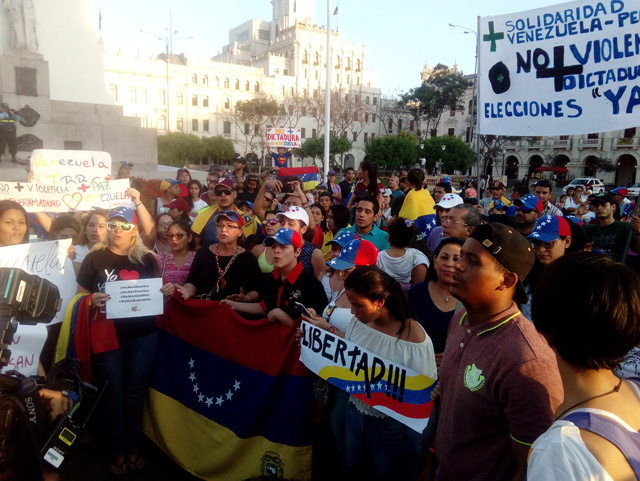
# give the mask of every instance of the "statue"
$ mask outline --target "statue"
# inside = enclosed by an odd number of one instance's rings
[[[32,0],[4,0],[4,8],[8,10],[9,18],[11,26],[10,43],[11,48],[15,50],[37,53],[38,49],[38,43],[36,29],[35,11]]]

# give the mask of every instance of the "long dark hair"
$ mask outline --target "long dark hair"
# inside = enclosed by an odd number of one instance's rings
[[[401,326],[397,333],[397,337],[400,338],[405,328],[409,323],[410,320],[416,317],[410,306],[402,288],[398,282],[382,270],[375,266],[361,266],[354,269],[348,276],[345,281],[345,289],[354,292],[354,293],[371,301],[383,301],[392,318],[400,322]]]
[[[23,206],[14,201],[8,200],[2,200],[0,203],[0,219],[6,211],[14,209],[20,211],[23,215],[25,219],[27,229],[26,230],[25,235],[21,241],[21,243],[27,243],[29,239],[29,232],[31,225],[26,211]]]
[[[194,209],[194,205],[192,197],[190,191],[191,186],[194,185],[198,186],[199,190],[199,197],[202,196],[203,192],[203,187],[199,180],[193,179],[187,184],[188,193],[185,199],[187,200],[188,205],[190,209]]]
[[[373,196],[376,200],[378,197],[378,167],[372,162],[368,160],[364,160],[360,165],[360,169],[367,172],[369,179],[369,184],[366,188],[369,194]]]
[[[321,212],[322,216],[322,220],[320,224],[315,226],[317,228],[321,229],[323,233],[326,233],[328,229],[326,221],[327,217],[326,213],[323,207],[320,203],[315,203],[310,206],[310,210],[311,209],[315,207],[318,208]]]
[[[89,222],[92,216],[95,215],[101,216],[105,218],[105,221],[107,221],[109,213],[107,210],[99,208],[92,208],[87,214],[84,218],[82,224],[82,228],[79,235],[77,237],[77,243],[74,243],[74,245],[87,245],[89,241],[86,235],[86,229]]]
[[[342,229],[347,227],[349,223],[350,217],[350,211],[345,205],[339,204],[337,205],[332,205],[329,209],[333,216],[334,229],[333,233],[334,235]]]
[[[195,251],[196,245],[195,236],[191,228],[191,224],[189,220],[178,219],[178,220],[173,221],[169,228],[174,226],[178,227],[184,231],[187,235],[192,237],[191,241],[188,243],[187,248],[190,251]]]

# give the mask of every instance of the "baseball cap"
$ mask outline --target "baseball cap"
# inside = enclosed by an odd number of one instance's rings
[[[329,170],[327,175],[336,175],[336,172],[333,170]]]
[[[502,200],[498,199],[497,199],[493,201],[492,201],[489,206],[489,210],[493,209],[500,210],[504,210],[508,208],[508,207]]]
[[[623,197],[627,195],[628,193],[628,188],[624,187],[618,187],[610,191],[610,193],[613,194],[623,196]]]
[[[221,185],[229,188],[230,189],[235,190],[235,186],[233,180],[227,177],[221,177],[216,181],[214,185],[214,189]]]
[[[344,246],[337,257],[327,262],[327,265],[337,270],[345,270],[355,266],[372,265],[376,265],[378,254],[378,250],[373,243],[363,239],[355,239]]]
[[[162,191],[166,191],[169,187],[176,185],[177,185],[181,182],[178,180],[170,179],[166,179],[161,182],[160,188]]]
[[[167,204],[163,204],[163,206],[170,209],[172,208],[176,208],[185,212],[189,212],[190,209],[187,202],[184,198],[180,197],[178,197]]]
[[[130,162],[126,161],[120,161],[119,164],[119,168],[133,167],[134,164]]]
[[[517,199],[513,200],[513,204],[517,206],[521,206],[531,210],[535,210],[540,214],[544,209],[543,204],[539,197],[538,197],[533,194],[527,194],[521,199]]]
[[[249,201],[240,201],[238,204],[238,208],[243,207],[241,206],[245,205],[251,209],[253,210],[254,206],[253,202]]]
[[[244,223],[242,216],[240,213],[230,210],[226,211],[224,211],[216,215],[215,219],[214,220],[216,223],[222,217],[237,223],[239,227],[242,227]]]
[[[128,223],[135,224],[136,218],[134,211],[128,207],[119,207],[113,209],[109,212],[108,219],[106,220],[110,221],[115,218],[120,218],[124,219]]]
[[[544,242],[550,242],[564,236],[571,236],[571,231],[568,222],[565,218],[558,216],[550,215],[546,215],[537,220],[534,225],[532,233],[526,237],[531,240],[538,240]]]
[[[442,198],[436,205],[437,206],[445,209],[449,209],[464,203],[463,199],[458,194],[450,193],[446,193]]]
[[[266,237],[262,244],[268,247],[273,246],[274,243],[278,243],[282,245],[291,245],[297,248],[301,248],[302,244],[302,238],[297,232],[292,229],[285,228],[281,228],[272,236]]]
[[[601,204],[608,203],[615,204],[615,201],[611,195],[607,193],[602,193],[597,195],[590,200],[591,204]]]
[[[516,274],[518,278],[516,286],[514,300],[522,305],[528,301],[528,297],[522,282],[529,273],[534,263],[535,257],[531,247],[530,242],[515,229],[499,223],[480,224],[469,236],[482,244],[488,252],[492,255],[508,270]]]
[[[391,189],[387,188],[385,190],[384,188],[383,195],[385,197],[389,197],[393,194],[392,193]]]
[[[582,226],[582,220],[574,215],[569,215],[564,217],[568,220],[570,220],[574,223],[580,226]]]
[[[347,244],[357,238],[355,232],[350,230],[347,230],[340,233],[340,235],[331,240],[326,243],[326,245],[335,244],[339,245],[342,249]]]
[[[244,164],[246,164],[246,160],[243,156],[238,153],[236,153],[233,158],[233,161],[236,162],[241,162]]]
[[[309,218],[308,214],[304,208],[297,206],[291,206],[283,213],[278,213],[276,216],[277,219],[281,221],[283,217],[294,220],[299,220],[303,222],[307,227],[309,224]]]
[[[495,181],[490,184],[489,189],[495,189],[497,188],[502,189],[506,189],[505,185],[501,182],[499,181]]]

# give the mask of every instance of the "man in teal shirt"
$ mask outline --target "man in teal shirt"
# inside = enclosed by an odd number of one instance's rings
[[[380,214],[380,208],[376,198],[368,195],[359,200],[356,210],[356,225],[342,229],[337,235],[337,237],[343,232],[350,231],[355,233],[357,237],[369,241],[374,244],[379,251],[385,250],[390,247],[388,240],[388,233],[376,227],[375,222],[378,218]]]

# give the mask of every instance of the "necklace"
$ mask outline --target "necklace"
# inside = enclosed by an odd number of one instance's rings
[[[215,257],[216,265],[218,272],[218,280],[215,287],[215,292],[217,293],[226,288],[226,282],[223,275],[225,275],[236,258],[239,249],[237,246],[235,252],[230,260],[226,266],[224,270],[222,270],[219,263],[218,250],[218,243],[216,247]]]
[[[446,303],[450,302],[451,298],[450,294],[446,294],[442,289],[436,280],[436,285],[441,293],[444,297],[443,299],[445,303]]]
[[[556,417],[556,420],[560,419],[569,411],[589,401],[615,393],[619,392],[621,387],[622,379],[620,378],[618,383],[612,390],[602,394],[596,395],[579,402],[564,410],[560,415]]]

